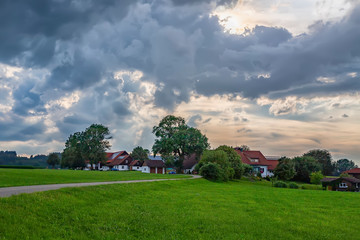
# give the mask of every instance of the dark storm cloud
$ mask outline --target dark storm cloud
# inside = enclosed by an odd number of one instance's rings
[[[55,49],[55,42],[58,40],[70,40],[79,36],[93,25],[106,12],[106,17],[110,19],[121,19],[127,12],[127,7],[132,1],[129,0],[118,2],[114,0],[98,1],[84,1],[66,0],[62,1],[50,0],[41,0],[33,1],[21,0],[17,1],[5,0],[0,2],[0,27],[1,31],[0,40],[0,50],[1,54],[0,59],[5,62],[9,62],[20,55],[28,51],[30,61],[24,63],[26,65],[45,66],[53,56]],[[109,10],[113,7],[117,9],[116,13]]]
[[[46,112],[45,108],[43,107],[43,103],[40,97],[40,94],[33,92],[33,88],[34,86],[32,82],[28,81],[21,85],[13,92],[13,97],[15,101],[15,103],[13,107],[13,112],[19,115],[24,115],[22,116],[28,115],[30,110],[33,110],[34,112],[41,113]]]
[[[209,3],[213,2],[217,4],[218,5],[232,5],[236,3],[238,1],[236,0],[170,0],[176,5],[196,5],[202,3]]]
[[[5,121],[0,121],[0,130],[1,132],[0,137],[0,141],[26,141],[32,139],[38,139],[40,140],[45,138],[43,134],[45,133],[46,127],[42,122],[33,123],[29,123],[25,121],[25,119],[15,116],[11,116],[11,117],[10,121],[9,119]]]
[[[99,118],[107,123],[120,116],[128,116],[132,114],[128,94],[139,92],[142,80],[155,84],[153,104],[171,111],[180,103],[189,101],[192,92],[208,96],[218,94],[241,95],[250,98],[266,95],[273,98],[295,95],[303,96],[308,94],[319,95],[349,91],[359,91],[360,87],[358,78],[345,77],[345,72],[359,72],[360,43],[360,7],[354,8],[353,12],[342,21],[334,24],[316,23],[308,35],[292,36],[285,28],[258,26],[242,35],[236,35],[225,32],[217,17],[211,14],[214,2],[228,6],[235,1],[215,1],[207,0],[193,1],[167,0],[121,1],[109,0],[103,1],[49,0],[28,1],[24,0],[14,1],[6,0],[0,2],[0,63],[47,72],[41,78],[21,78],[11,94],[5,91],[0,101],[7,101],[10,95],[15,103],[10,113],[13,118],[12,123],[21,131],[8,130],[3,133],[3,138],[15,139],[16,136],[30,137],[29,125],[24,119],[34,113],[39,116],[47,114],[45,106],[49,101],[58,100],[60,96],[77,90],[84,93],[76,104],[68,110],[72,112],[54,120],[61,133],[65,134],[84,129],[86,123],[83,119]],[[125,77],[121,80],[113,78],[114,73],[123,70],[131,71],[140,70],[144,76],[137,82]],[[320,83],[317,79],[324,76],[330,78],[334,77],[337,81],[329,83]],[[43,132],[43,124],[34,126],[39,132]],[[4,130],[9,126],[1,123]],[[218,112],[208,114],[215,117]],[[52,95],[52,91],[57,91],[57,95]]]

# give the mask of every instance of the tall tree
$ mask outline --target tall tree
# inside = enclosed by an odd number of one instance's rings
[[[55,165],[58,165],[60,162],[59,154],[57,153],[50,153],[48,157],[47,162],[51,167],[52,165],[52,168],[55,168]]]
[[[82,145],[82,132],[77,132],[75,133],[70,135],[68,139],[65,144],[65,148],[62,153],[61,166],[63,168],[69,168],[73,169],[78,168],[82,168],[86,166],[84,158],[83,158],[81,150],[82,150],[81,143]]]
[[[140,146],[138,146],[134,148],[131,154],[130,154],[133,159],[136,160],[145,161],[143,160],[148,160],[149,158],[148,159],[149,150],[145,149],[144,149]]]
[[[85,130],[82,135],[81,149],[82,155],[85,160],[89,160],[92,169],[93,164],[97,164],[98,162],[105,163],[107,159],[105,151],[111,147],[110,143],[109,143],[108,139],[110,139],[110,133],[108,128],[100,124],[93,124]]]
[[[346,159],[340,159],[335,162],[335,169],[334,173],[335,175],[339,175],[343,172],[351,169],[359,167],[355,164],[355,162],[354,161]]]
[[[280,179],[283,180],[287,181],[291,179],[295,176],[295,166],[294,161],[286,157],[283,157],[279,159],[279,162],[274,171],[274,175]]]
[[[314,149],[315,150],[311,150],[303,155],[304,156],[309,156],[315,158],[317,161],[321,166],[321,170],[323,175],[330,175],[333,173],[334,169],[334,165],[332,162],[332,157],[328,150]]]
[[[295,157],[291,160],[294,161],[296,174],[295,173],[294,180],[305,182],[310,182],[310,175],[312,172],[316,172],[321,170],[321,166],[315,158],[308,156],[303,156],[301,157]]]
[[[209,145],[207,137],[201,133],[198,129],[190,127],[185,124],[185,120],[181,117],[176,117],[172,115],[168,115],[161,120],[158,126],[153,126],[153,132],[157,138],[153,146],[152,150],[155,155],[159,153],[165,157],[170,156],[174,157],[175,164],[179,171],[181,171],[185,155],[191,155],[189,154],[195,153],[199,156],[205,149],[209,148]]]
[[[62,155],[62,167],[76,168],[85,166],[85,160],[88,160],[92,169],[93,164],[100,162],[104,163],[106,160],[106,155],[105,151],[110,148],[109,138],[109,129],[101,124],[93,124],[82,132],[77,132],[71,135],[65,144],[65,148]]]

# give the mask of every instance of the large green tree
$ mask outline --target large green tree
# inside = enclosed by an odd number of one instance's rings
[[[85,161],[82,156],[81,148],[82,138],[82,133],[80,132],[76,132],[73,134],[71,134],[65,144],[65,147],[62,153],[61,166],[63,168],[70,168],[72,169],[85,167]]]
[[[85,130],[82,134],[82,143],[81,141],[82,155],[84,160],[88,160],[91,165],[91,169],[93,164],[97,164],[98,162],[105,163],[107,159],[105,151],[111,148],[111,146],[108,140],[112,137],[109,137],[110,133],[108,128],[100,124],[93,124]]]
[[[60,162],[59,154],[57,153],[50,153],[47,160],[47,164],[51,166],[53,167],[51,168],[55,168],[55,165],[58,165]]]
[[[109,129],[100,124],[93,124],[82,132],[78,132],[71,134],[65,144],[65,148],[62,154],[62,167],[76,168],[85,166],[85,161],[88,160],[91,165],[96,164],[99,162],[105,163],[106,159],[106,155],[105,151],[110,148],[109,138]]]
[[[280,179],[283,180],[287,181],[291,179],[295,176],[295,166],[294,161],[286,157],[283,157],[279,159],[279,162],[274,171],[274,175]]]
[[[198,129],[190,127],[185,124],[185,120],[181,117],[177,117],[172,115],[168,115],[161,120],[158,126],[153,126],[153,133],[155,134],[156,138],[155,142],[152,148],[153,152],[155,155],[158,153],[165,157],[173,157],[175,165],[179,171],[181,171],[185,155],[196,153],[199,157],[205,149],[209,148],[209,145],[207,137],[201,133]]]
[[[325,150],[319,149],[313,149],[315,150],[311,150],[304,154],[303,156],[307,156],[315,158],[317,161],[321,166],[321,170],[323,175],[330,175],[333,173],[334,169],[334,165],[332,161],[332,157],[329,151],[324,149]]]
[[[145,161],[143,160],[148,160],[149,150],[147,149],[142,148],[141,146],[138,146],[134,148],[131,154],[130,154],[133,159],[136,160]]]
[[[295,169],[296,173],[294,177],[294,180],[296,180],[304,182],[310,182],[310,174],[321,170],[321,166],[316,159],[310,156],[303,156],[301,157],[295,157],[291,160],[293,161],[295,165]]]
[[[354,161],[346,159],[340,159],[335,162],[335,172],[334,170],[335,175],[339,175],[343,172],[351,169],[359,167],[355,164],[355,162]]]
[[[234,179],[241,179],[242,175],[243,175],[245,170],[244,165],[241,160],[241,157],[232,147],[224,145],[220,145],[216,150],[220,150],[224,151],[227,155],[230,166],[231,167],[234,169]]]

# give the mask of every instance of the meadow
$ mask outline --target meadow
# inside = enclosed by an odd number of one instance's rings
[[[360,207],[359,203],[360,197],[359,193],[351,193],[294,189],[283,189],[271,187],[270,183],[245,181],[222,183],[216,183],[201,179],[182,181],[157,182],[107,185],[77,188],[68,188],[52,191],[14,196],[0,199],[0,239],[278,239],[359,239]]]
[[[66,183],[95,182],[113,181],[134,180],[156,179],[179,178],[186,178],[191,177],[186,175],[152,174],[143,173],[135,171],[91,171],[69,170],[36,169],[10,169],[0,168],[0,187],[20,186],[31,185]]]

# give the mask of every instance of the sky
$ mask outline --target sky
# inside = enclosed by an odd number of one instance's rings
[[[104,1],[86,0],[3,0],[0,4],[0,150],[15,150],[20,155],[43,154],[62,151],[66,140],[72,133],[84,130],[94,122],[110,127],[112,151],[125,150],[130,151],[138,145],[151,149],[154,139],[152,128],[167,114],[184,117],[188,124],[201,130],[208,138],[212,149],[224,144],[232,146],[247,145],[254,150],[261,150],[264,155],[289,156],[301,155],[311,149],[328,149],[334,159],[349,158],[360,164],[360,2],[348,0],[189,0],[108,0]]]

